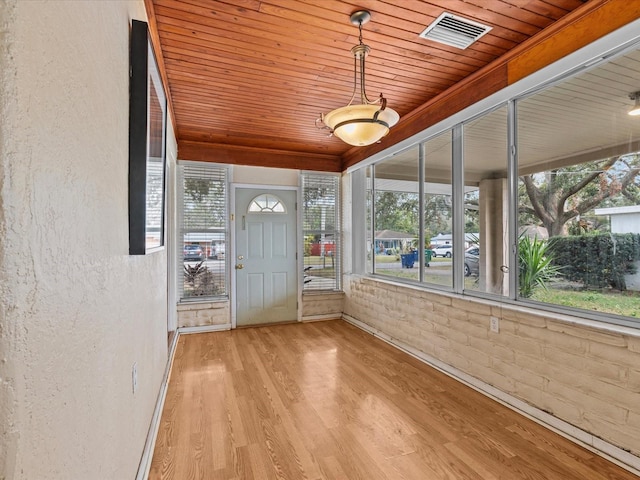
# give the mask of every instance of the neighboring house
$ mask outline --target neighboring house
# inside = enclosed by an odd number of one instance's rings
[[[635,206],[615,207],[595,209],[595,215],[602,216],[607,215],[610,219],[610,233],[640,233],[640,205]],[[630,275],[625,275],[625,279],[626,285],[629,290],[640,290],[640,262],[636,262],[637,269],[637,273]]]
[[[617,207],[605,208],[599,208],[594,211],[597,216],[610,216],[610,229],[611,233],[640,233],[640,205],[634,206]]]
[[[375,232],[375,249],[376,253],[385,253],[390,249],[404,250],[417,240],[417,236],[403,232],[399,232],[388,230]]]
[[[444,234],[440,233],[430,239],[431,246],[437,246],[441,245],[452,244],[453,242],[452,238],[453,238],[452,234]],[[465,233],[465,249],[474,244],[478,243],[480,238],[480,233]]]

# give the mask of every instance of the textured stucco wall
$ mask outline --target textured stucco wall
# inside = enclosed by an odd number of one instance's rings
[[[235,165],[233,167],[232,182],[240,184],[250,184],[276,186],[298,186],[299,182],[299,170],[290,169],[272,168]]]
[[[143,1],[40,1],[4,0],[0,2],[0,376],[0,479],[134,479],[167,359],[167,304],[166,251],[134,258],[128,255],[128,54],[130,19],[146,19]],[[133,395],[131,375],[134,361],[138,367],[138,391]]]

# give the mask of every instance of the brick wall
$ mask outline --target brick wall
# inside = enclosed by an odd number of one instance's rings
[[[331,292],[327,293],[309,293],[303,294],[302,309],[302,320],[311,319],[315,317],[329,317],[340,318],[343,312],[344,294],[343,292]]]
[[[187,303],[178,305],[178,327],[205,326],[231,324],[230,309],[230,305],[229,301],[219,301],[217,302],[193,303],[191,304]]]
[[[231,318],[230,301],[224,301],[197,303],[186,303],[178,305],[178,327],[205,326],[231,324]],[[303,295],[302,308],[303,319],[312,320],[321,317],[327,317],[339,318],[343,312],[344,292],[326,292],[324,293],[309,293]]]
[[[345,276],[345,313],[398,340],[594,435],[640,457],[640,331],[621,327],[599,326],[594,322],[583,321],[576,324],[571,317],[496,302],[464,298],[450,294],[427,292],[418,288],[394,284],[356,276]],[[499,318],[500,333],[490,332],[490,316]]]

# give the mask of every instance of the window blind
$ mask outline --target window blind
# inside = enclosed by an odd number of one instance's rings
[[[228,263],[226,253],[229,239],[228,220],[228,191],[227,168],[205,163],[180,162],[177,169],[178,179],[178,203],[179,221],[178,264],[184,267],[178,270],[178,288],[181,300],[224,296],[228,295]]]
[[[303,173],[302,178],[304,252],[304,290],[340,290],[341,266],[340,209],[340,176],[312,173]]]

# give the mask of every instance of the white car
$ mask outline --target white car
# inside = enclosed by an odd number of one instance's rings
[[[215,244],[212,248],[211,256],[215,259],[222,260],[225,258],[225,244],[223,243],[218,243],[220,244]]]
[[[439,256],[449,258],[453,257],[452,256],[452,245],[450,244],[444,244],[446,245],[441,245],[437,246],[432,249],[432,255],[434,258]]]

